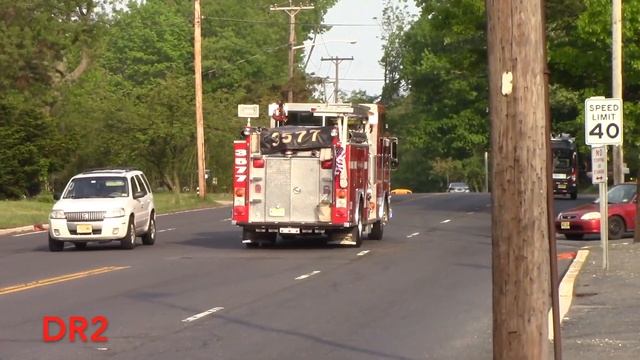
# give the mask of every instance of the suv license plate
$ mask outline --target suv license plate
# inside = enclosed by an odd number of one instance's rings
[[[561,222],[561,229],[570,229],[570,222]]]
[[[78,234],[91,234],[92,232],[92,225],[90,224],[78,224],[76,229]]]
[[[298,234],[300,233],[300,229],[298,228],[294,228],[289,227],[285,228],[280,228],[279,231],[280,233],[287,234]]]

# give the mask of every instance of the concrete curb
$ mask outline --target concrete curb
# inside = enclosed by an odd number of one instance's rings
[[[14,228],[4,229],[0,229],[0,236],[3,235],[9,235],[25,233],[30,232],[38,232],[48,230],[48,224],[34,224],[34,225],[18,227]]]
[[[580,271],[586,260],[589,253],[589,249],[583,248],[578,251],[576,256],[564,276],[559,286],[559,319],[561,324],[570,308],[573,298],[575,282]],[[551,342],[554,338],[553,327],[553,315],[552,310],[549,310],[548,317],[548,337]]]

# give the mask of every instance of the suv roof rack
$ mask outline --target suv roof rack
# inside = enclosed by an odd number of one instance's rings
[[[137,168],[131,167],[108,167],[106,168],[94,168],[88,169],[82,172],[82,174],[92,173],[99,172],[119,172],[123,173],[125,172],[138,170]]]

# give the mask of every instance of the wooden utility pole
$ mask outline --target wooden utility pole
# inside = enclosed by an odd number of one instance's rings
[[[537,360],[549,358],[548,311],[550,305],[548,224],[547,197],[547,155],[549,143],[546,132],[545,116],[544,63],[544,39],[542,35],[542,0],[513,1],[509,0],[486,0],[488,31],[490,97],[492,180],[492,226],[493,318],[493,358],[497,360]]]
[[[291,0],[289,0],[289,7],[279,7],[274,5],[269,9],[272,11],[281,10],[286,12],[289,16],[289,50],[288,73],[288,94],[287,98],[289,103],[293,102],[293,78],[294,68],[295,48],[294,48],[296,39],[295,30],[295,16],[302,10],[314,9],[314,6],[293,6]]]
[[[335,70],[334,96],[334,103],[338,103],[339,101],[339,66],[342,61],[351,61],[355,58],[351,57],[347,58],[335,57],[326,58],[322,57],[320,61],[330,61],[334,62]]]
[[[196,123],[197,149],[198,174],[199,194],[200,198],[204,200],[206,193],[205,168],[204,135],[202,99],[202,77],[201,54],[201,23],[200,0],[194,0],[194,53],[195,85]]]
[[[622,0],[613,0],[612,7],[612,97],[622,99],[623,95],[622,86],[622,5]],[[614,184],[624,183],[624,170],[623,149],[621,145],[619,146],[613,146],[613,172]]]

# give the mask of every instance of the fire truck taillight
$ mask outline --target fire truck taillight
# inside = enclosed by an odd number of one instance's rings
[[[332,169],[333,167],[333,159],[329,159],[327,160],[321,161],[321,168],[324,169]]]
[[[347,198],[346,200],[347,194],[347,190],[345,189],[338,189],[336,192],[336,208],[346,208],[347,206]],[[339,210],[336,214],[339,217],[341,217]]]
[[[235,196],[238,197],[244,197],[245,195],[245,189],[243,188],[236,188],[235,191]]]
[[[260,193],[261,193],[262,188],[260,184],[256,184],[254,187],[254,192],[259,194]]]
[[[256,158],[252,160],[252,164],[254,168],[264,168],[265,163],[264,159],[260,158]]]

